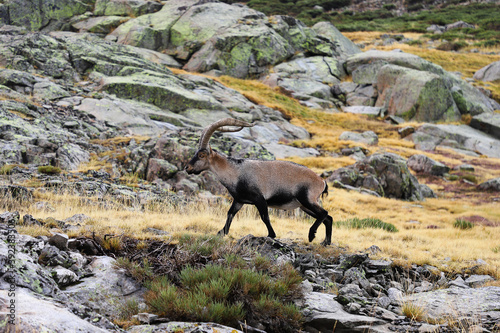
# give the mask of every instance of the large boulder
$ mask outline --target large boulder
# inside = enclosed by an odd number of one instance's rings
[[[316,292],[312,292],[305,295],[305,298],[302,311],[304,315],[305,327],[306,331],[310,332],[325,331],[329,331],[334,327],[337,329],[348,331],[354,331],[357,327],[366,325],[369,326],[384,324],[384,321],[376,318],[360,315],[351,314],[345,311],[340,303],[336,301],[334,296],[330,294]]]
[[[479,318],[490,317],[498,321],[500,318],[497,311],[500,305],[500,287],[495,287],[468,288],[451,287],[447,289],[418,293],[412,295],[404,296],[403,304],[415,304],[425,309],[427,317],[431,320],[451,318],[470,318],[467,320],[474,320],[474,318]]]
[[[132,45],[166,52],[187,63],[183,67],[190,71],[205,72],[216,68],[226,74],[241,78],[258,75],[267,72],[268,66],[283,62],[298,52],[305,52],[312,55],[338,56],[342,53],[330,39],[318,36],[316,32],[292,17],[284,16],[267,17],[262,13],[241,5],[232,5],[220,2],[190,1],[171,0],[165,3],[162,9],[156,13],[144,15],[122,24],[107,37],[116,39],[119,43]]]
[[[495,179],[491,179],[484,182],[479,185],[478,188],[484,191],[499,192],[500,192],[500,178],[493,178]]]
[[[354,54],[361,53],[360,48],[354,44],[351,40],[344,36],[334,25],[329,22],[317,22],[312,28],[319,36],[328,39],[336,45],[336,51],[340,57],[347,57]]]
[[[309,57],[299,58],[279,64],[273,68],[274,78],[276,82],[274,85],[280,87],[296,96],[305,95],[327,100],[333,97],[330,86],[338,84],[345,75],[341,62],[332,57],[315,56]],[[269,84],[268,80],[263,81]]]
[[[442,176],[449,172],[450,168],[443,164],[432,159],[425,155],[420,154],[416,154],[407,159],[407,163],[408,167],[414,171],[420,173],[430,175]]]
[[[10,24],[25,27],[32,31],[40,30],[42,29],[46,31],[51,30],[63,29],[69,27],[69,19],[77,15],[82,14],[92,9],[94,0],[53,0],[41,1],[19,0],[11,0],[4,5],[8,14],[3,19],[3,24]]]
[[[447,72],[441,67],[414,55],[401,52],[369,51],[350,56],[346,62],[346,71],[353,76],[353,82],[360,84],[371,84],[376,85],[379,95],[375,106],[387,107],[390,114],[395,114],[403,116],[407,119],[412,119],[431,122],[441,120],[456,120],[463,114],[477,115],[483,113],[491,113],[498,107],[498,103],[488,98],[480,91],[468,83],[452,74]]]
[[[473,117],[470,123],[470,126],[483,132],[493,136],[498,139],[500,139],[500,114],[496,113],[484,113]]]
[[[152,13],[157,11],[161,9],[162,5],[156,1],[142,0],[129,0],[125,1],[121,0],[98,0],[95,2],[94,13],[95,15],[104,16],[128,16],[137,17],[146,14]]]
[[[500,158],[500,140],[466,125],[444,125],[426,124],[421,126],[412,134],[408,137],[415,143],[417,149],[433,151],[437,147],[450,148],[469,155],[478,156],[478,153],[491,157]]]
[[[421,121],[456,120],[460,119],[460,114],[458,109],[455,104],[446,80],[438,75],[429,72],[409,69],[405,67],[390,65],[385,65],[378,70],[376,87],[379,95],[375,106],[382,107],[386,107],[389,115],[397,115],[409,120],[410,119]]]
[[[328,180],[334,183],[334,186],[342,187],[347,186],[371,191],[381,196],[406,200],[411,201],[418,201],[424,199],[421,187],[416,177],[411,174],[403,158],[395,154],[389,153],[383,154],[374,154],[350,166],[335,170]]]
[[[473,76],[474,80],[487,81],[493,81],[500,80],[500,61],[496,61],[478,70]]]
[[[66,308],[55,302],[35,296],[24,288],[20,288],[16,290],[15,306],[16,312],[16,324],[14,330],[25,332],[52,332],[56,333],[75,332],[88,332],[105,333],[110,331],[98,327],[79,317]],[[0,290],[0,303],[7,304],[12,300],[8,290]],[[5,313],[0,313],[0,320],[6,324]],[[7,332],[10,330],[7,325]]]

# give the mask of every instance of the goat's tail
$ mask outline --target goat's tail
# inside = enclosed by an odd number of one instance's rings
[[[328,197],[328,186],[326,180],[325,181],[325,186],[324,190],[321,195],[322,198],[326,197],[327,195]]]

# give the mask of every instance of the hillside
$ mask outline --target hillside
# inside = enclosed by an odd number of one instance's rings
[[[215,1],[175,0],[166,1],[54,0],[50,3],[13,0],[0,3],[0,209],[1,246],[0,299],[9,304],[8,288],[14,288],[18,302],[17,331],[45,329],[63,333],[81,327],[90,332],[143,332],[147,330],[196,332],[193,322],[205,322],[202,330],[270,332],[325,331],[338,324],[336,332],[361,331],[374,326],[381,332],[417,330],[421,327],[438,332],[461,332],[477,326],[493,332],[499,329],[500,275],[500,129],[499,80],[486,81],[485,68],[499,62],[496,21],[498,4],[472,4],[475,28],[452,28],[436,37],[425,29],[431,24],[447,25],[463,18],[445,10],[466,13],[456,5],[435,9],[425,2],[426,13],[407,10],[400,13],[387,2],[351,16],[348,11],[359,10],[360,3],[321,2],[321,14],[305,13],[304,8],[320,2],[247,2],[248,6]],[[220,119],[228,117],[255,124],[233,133],[214,133],[210,147],[234,159],[289,160],[309,167],[327,182],[329,189],[321,204],[333,218],[332,245],[321,247],[325,228],[321,225],[313,242],[309,243],[308,232],[314,220],[300,211],[269,210],[276,240],[266,238],[267,230],[254,206],[247,205],[237,214],[226,238],[217,237],[232,203],[231,197],[212,172],[188,175],[183,168],[196,153],[203,128]],[[466,45],[452,52],[439,45],[463,41]],[[439,303],[445,292],[454,306]],[[286,5],[285,12],[266,12],[264,4],[277,11]],[[2,307],[0,324],[10,310]],[[411,29],[401,26],[413,16]],[[379,11],[392,12],[391,17],[382,17]],[[10,244],[15,250],[14,260],[9,254]],[[443,41],[453,34],[458,39]]]

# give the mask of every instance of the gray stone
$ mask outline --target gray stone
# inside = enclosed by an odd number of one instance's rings
[[[67,244],[69,239],[68,235],[59,233],[55,233],[49,238],[48,243],[56,247],[60,250],[64,251],[68,250]]]
[[[484,182],[479,185],[479,189],[485,191],[487,191],[500,192],[500,178],[494,178],[496,179],[491,179]]]
[[[351,166],[335,170],[328,179],[331,182],[338,182],[342,184],[359,188],[366,188],[376,192],[381,196],[397,198],[405,200],[414,201],[422,200],[423,196],[417,179],[410,172],[404,159],[398,155],[390,153],[384,154],[374,154],[359,162]]]
[[[401,290],[396,288],[391,287],[391,288],[388,289],[388,296],[391,301],[391,304],[399,306],[404,299],[404,296]]]
[[[329,22],[319,22],[312,26],[312,30],[314,30],[319,36],[324,37],[328,39],[337,46],[337,50],[336,48],[337,53],[341,55],[341,57],[346,57],[350,55],[360,53],[361,51],[359,47],[355,45],[352,41],[344,36],[334,25]]]
[[[500,140],[500,114],[496,113],[484,113],[473,117],[470,123],[470,126],[492,136]]]
[[[430,319],[447,318],[458,318],[463,316],[470,319],[491,315],[500,307],[500,287],[461,288],[455,287],[451,288],[410,295],[404,297],[404,301],[418,304],[427,310],[427,315]]]
[[[150,13],[156,12],[162,8],[161,4],[155,1],[141,0],[129,0],[125,1],[119,0],[97,0],[95,4],[94,13],[95,15],[104,16],[111,16],[115,15],[120,16],[129,16],[136,17]]]
[[[450,171],[450,168],[443,164],[432,159],[425,155],[417,154],[409,157],[407,161],[407,164],[409,168],[418,173],[421,173],[429,175],[442,176]]]
[[[349,113],[359,114],[363,114],[375,116],[380,116],[383,111],[383,107],[365,106],[344,106],[346,107],[342,107],[342,111]]]
[[[415,128],[412,126],[407,126],[402,128],[401,127],[398,131],[398,135],[399,134],[401,138],[404,138],[411,134],[415,132]]]
[[[488,275],[472,275],[466,279],[465,282],[466,283],[470,285],[471,287],[475,288],[480,286],[487,282],[494,281],[494,280],[495,279]]]
[[[79,280],[77,276],[74,272],[70,270],[60,266],[55,266],[57,267],[52,268],[50,272],[56,283],[61,287],[69,285]]]
[[[458,276],[455,280],[449,282],[449,286],[451,286],[465,289],[470,288],[465,282],[462,277]]]
[[[171,321],[171,322],[159,324],[160,325],[136,325],[131,327],[126,331],[129,333],[159,333],[163,332],[172,333],[181,331],[187,333],[196,333],[201,332],[214,333],[218,332],[223,333],[243,333],[243,332],[234,328],[214,323],[188,322],[179,322]]]
[[[338,329],[353,329],[362,325],[376,325],[385,323],[381,320],[376,318],[366,316],[349,314],[349,313],[343,310],[342,305],[335,301],[333,295],[315,292],[305,295],[305,300],[302,309],[305,319],[305,323],[304,324],[306,331],[313,329],[320,331],[331,331],[332,327],[336,327]]]
[[[148,313],[138,313],[137,315],[131,316],[136,319],[140,322],[144,324],[151,324],[154,322],[158,319],[158,315],[156,315]]]
[[[339,137],[339,140],[352,141],[364,143],[368,145],[377,145],[378,143],[378,136],[372,131],[367,131],[362,133],[358,133],[346,131],[347,132],[343,132]]]
[[[109,331],[95,326],[83,319],[72,313],[67,309],[56,303],[35,296],[23,288],[16,289],[16,329],[22,332],[52,332],[56,333],[75,332],[87,332],[104,333]],[[12,298],[8,296],[8,290],[0,290],[0,303],[7,304]],[[6,313],[3,307],[0,313],[0,317],[3,317]]]
[[[89,161],[90,157],[90,153],[86,150],[82,149],[82,147],[76,144],[71,143],[67,143],[58,148],[57,152],[58,166],[64,169],[71,170],[75,170],[83,163]]]
[[[500,61],[496,61],[478,70],[473,76],[474,80],[488,81],[492,81],[499,80],[500,78]]]
[[[102,315],[110,316],[112,318],[117,317],[119,309],[116,306],[117,303],[123,303],[134,300],[140,302],[144,290],[136,281],[126,274],[125,270],[114,267],[115,260],[109,257],[95,257],[89,265],[92,275],[81,279],[78,284],[69,286],[64,289],[63,294],[68,297],[69,302],[74,302],[85,306]]]
[[[417,149],[426,150],[433,150],[438,146],[444,146],[463,151],[478,152],[487,156],[500,158],[500,140],[494,138],[477,130],[465,125],[443,125],[425,124],[419,127],[417,131],[410,137],[415,144]]]

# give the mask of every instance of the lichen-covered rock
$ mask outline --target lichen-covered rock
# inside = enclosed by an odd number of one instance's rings
[[[420,121],[455,120],[460,119],[460,114],[458,109],[455,104],[446,80],[435,74],[429,72],[414,70],[399,66],[389,65],[385,65],[378,70],[377,77],[377,82],[378,98],[375,106],[387,108],[388,114],[400,116],[408,120],[412,119]]]
[[[461,288],[453,287],[448,289],[425,292],[406,296],[403,298],[405,303],[418,304],[426,309],[426,314],[430,319],[447,318],[454,318],[461,317],[465,315],[469,316],[484,317],[490,315],[494,318],[499,318],[495,313],[500,305],[500,287]]]
[[[359,162],[351,166],[335,170],[328,180],[335,183],[336,182],[358,188],[364,188],[374,191],[382,196],[401,199],[411,201],[419,201],[424,199],[417,179],[410,172],[404,159],[396,154],[387,153],[385,154],[374,154]]]
[[[345,132],[344,132],[339,136],[339,140],[344,140],[349,141],[360,142],[369,145],[374,145],[378,144],[378,137],[375,132],[371,131],[366,131],[362,133],[359,133],[347,131]]]
[[[66,308],[61,306],[53,301],[36,297],[24,288],[19,288],[16,292],[16,323],[15,328],[23,332],[28,332],[33,331],[61,333],[70,332],[86,332],[105,333],[110,331],[94,326],[84,319],[79,317]],[[8,290],[0,290],[0,302],[5,305],[12,299],[8,294]],[[5,324],[5,319],[0,317]]]
[[[496,61],[482,68],[475,73],[473,77],[475,80],[488,81],[492,81],[499,80],[500,78],[500,61]]]
[[[385,105],[390,109],[389,114],[400,114],[408,118],[414,118],[423,121],[451,120],[459,118],[461,114],[470,114],[475,115],[487,112],[491,112],[498,107],[497,103],[484,95],[479,90],[463,80],[443,70],[443,68],[417,56],[400,52],[370,51],[350,56],[346,62],[346,72],[352,75],[354,82],[360,84],[376,84],[379,95],[376,105],[381,106]],[[415,88],[411,85],[416,82]]]
[[[417,129],[410,137],[415,144],[417,149],[426,150],[433,150],[437,147],[445,147],[454,149],[460,152],[477,156],[477,152],[490,157],[500,157],[500,141],[491,136],[465,125],[445,125],[425,124]]]
[[[162,4],[156,1],[142,0],[129,0],[125,1],[121,0],[98,0],[95,2],[94,13],[95,15],[104,16],[126,16],[137,17],[145,14],[154,13],[162,8]]]
[[[483,113],[472,118],[470,125],[472,127],[490,135],[491,135],[500,140],[500,114],[496,113]]]
[[[317,34],[320,37],[326,38],[334,44],[336,53],[342,58],[344,58],[354,54],[361,53],[361,50],[350,40],[343,35],[334,25],[329,22],[317,22],[312,28]]]
[[[99,17],[92,17],[84,19],[72,24],[72,26],[80,32],[88,32],[100,34],[108,34],[121,24],[122,24],[130,18],[126,18],[119,16],[103,16]]]
[[[427,156],[419,154],[415,154],[408,158],[407,163],[408,167],[414,171],[425,174],[431,175],[442,176],[449,172],[450,168],[443,164],[432,159]]]
[[[41,30],[55,30],[67,27],[69,19],[76,15],[82,14],[91,9],[94,1],[86,0],[49,0],[40,2],[25,0],[12,0],[6,3],[9,13],[8,20],[2,24],[9,24],[23,26],[32,31]]]

